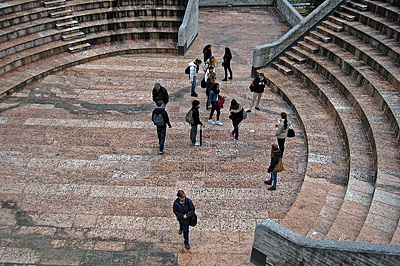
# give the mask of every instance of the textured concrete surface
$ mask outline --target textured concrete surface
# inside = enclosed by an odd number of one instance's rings
[[[46,77],[28,86],[0,103],[0,183],[0,197],[2,204],[0,211],[0,263],[57,265],[248,265],[255,225],[265,217],[280,222],[296,198],[304,177],[306,158],[305,140],[299,125],[287,104],[278,96],[267,89],[261,101],[261,111],[252,112],[240,127],[239,142],[230,141],[229,101],[234,98],[247,107],[252,99],[249,90],[252,50],[255,46],[276,40],[289,29],[273,8],[242,8],[200,9],[199,36],[185,57],[150,54],[119,56],[89,62]],[[190,84],[183,70],[196,57],[202,58],[202,48],[208,43],[212,44],[217,61],[217,80],[221,85],[221,92],[228,100],[220,116],[224,126],[206,125],[204,132],[204,146],[199,148],[191,147],[189,141],[189,127],[184,121],[184,115],[191,105]],[[287,111],[297,133],[296,138],[287,141],[285,156],[285,172],[278,174],[278,189],[270,193],[262,181],[267,177],[268,156],[271,143],[276,142],[274,125],[281,111]],[[151,114],[154,104],[151,100],[151,90],[155,82],[159,82],[168,89],[171,99],[167,108],[173,127],[167,130],[165,154],[158,154],[155,126],[151,123]],[[172,212],[172,204],[178,189],[183,189],[194,202],[200,223],[190,233],[191,250],[184,250],[182,236],[178,234],[178,224]],[[233,81],[221,82],[223,71],[221,64],[224,46],[229,46],[233,53],[232,69],[234,77]],[[201,119],[206,123],[208,114],[204,107],[205,94],[198,84]]]

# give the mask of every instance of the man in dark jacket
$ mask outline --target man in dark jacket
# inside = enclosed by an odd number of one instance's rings
[[[199,125],[203,126],[203,124],[200,120],[199,115],[200,102],[198,100],[194,100],[192,103],[192,108],[193,122],[191,125],[191,126],[190,138],[192,145],[197,146],[201,145],[196,141],[197,131],[197,126]]]
[[[260,110],[259,106],[260,100],[264,91],[266,81],[263,73],[259,73],[259,74],[254,80],[252,84],[254,89],[253,93],[253,97],[252,102],[249,109],[245,112],[251,112],[251,110],[255,102],[256,102],[255,108],[256,110]],[[257,103],[256,101],[257,98]]]
[[[169,100],[169,96],[167,90],[158,83],[155,83],[152,93],[153,99],[153,100],[157,105],[157,102],[161,100],[163,103],[163,108],[165,109]]]
[[[157,103],[157,108],[154,109],[152,115],[152,120],[157,127],[157,131],[159,142],[159,153],[162,154],[164,153],[164,146],[166,134],[166,125],[168,125],[170,129],[172,127],[171,126],[168,115],[165,109],[162,107],[163,103],[160,99]]]
[[[186,197],[185,193],[181,190],[178,190],[177,197],[177,198],[174,202],[173,207],[173,211],[178,220],[180,225],[179,234],[183,234],[184,238],[184,242],[186,249],[190,249],[189,240],[189,218],[195,215],[195,208],[193,203],[190,199]]]

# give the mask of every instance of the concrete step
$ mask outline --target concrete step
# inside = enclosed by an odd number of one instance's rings
[[[291,60],[292,60],[297,63],[302,64],[303,64],[307,61],[306,60],[305,58],[298,55],[290,51],[286,52],[285,53],[286,57],[287,57]]]
[[[389,19],[396,22],[400,22],[400,6],[389,3],[385,3],[384,1],[378,1],[364,0],[364,4],[367,4],[370,11],[376,14]]]
[[[78,25],[78,21],[74,20],[70,19],[72,20],[61,22],[56,24],[57,29],[63,29],[67,28],[76,27]]]
[[[74,53],[86,50],[91,48],[91,44],[89,43],[83,43],[85,44],[81,44],[73,46],[72,46],[68,48],[69,52]]]
[[[353,15],[340,11],[334,11],[334,15],[338,17],[342,18],[348,21],[352,21],[356,20],[356,17]]]
[[[50,12],[50,17],[53,18],[63,17],[68,16],[72,14],[72,10],[70,9],[64,9],[66,10],[61,10],[53,12]]]
[[[46,8],[59,6],[66,5],[66,0],[54,0],[50,1],[46,1],[45,0],[44,5]]]
[[[324,21],[322,22],[322,26],[323,26],[327,28],[331,29],[337,32],[340,32],[344,30],[345,29],[341,26],[336,24],[329,21]]]
[[[298,41],[298,46],[305,50],[306,50],[312,53],[317,53],[318,51],[318,47],[313,45],[309,43],[304,41],[300,41],[299,43]]]
[[[325,43],[327,43],[331,41],[331,38],[330,37],[323,34],[317,31],[311,31],[309,35],[314,38]]]
[[[367,11],[368,9],[368,5],[363,4],[356,2],[352,1],[348,1],[347,3],[346,1],[346,5],[352,7],[361,11]]]
[[[76,32],[71,32],[67,34],[62,35],[62,39],[65,41],[67,41],[75,39],[83,38],[86,35],[82,32],[78,31]]]
[[[275,62],[272,65],[273,67],[286,75],[291,75],[293,73],[291,69],[285,66]]]

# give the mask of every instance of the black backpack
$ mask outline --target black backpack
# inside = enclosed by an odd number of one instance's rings
[[[163,126],[164,124],[164,120],[163,115],[162,113],[156,114],[154,113],[153,115],[153,119],[154,125],[159,126]]]
[[[193,115],[193,111],[191,108],[187,113],[185,117],[186,122],[190,124],[193,124],[194,122]]]
[[[185,70],[185,74],[190,74],[190,66],[188,66]]]

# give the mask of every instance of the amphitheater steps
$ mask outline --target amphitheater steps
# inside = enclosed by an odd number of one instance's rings
[[[307,234],[307,237],[323,239],[327,237],[337,240],[342,236],[342,240],[354,241],[362,227],[367,216],[369,207],[372,199],[374,174],[372,154],[367,137],[354,108],[351,104],[330,82],[320,75],[316,75],[314,70],[310,68],[307,64],[299,65],[283,57],[279,60],[284,64],[292,69],[297,77],[304,82],[306,86],[326,104],[332,116],[338,125],[345,140],[350,160],[349,178],[344,201],[341,205],[342,207],[337,211],[336,216],[329,215],[321,211],[321,215]],[[343,223],[352,221],[351,226],[334,231],[330,227],[339,220]],[[349,210],[357,210],[357,212],[343,212],[345,207]],[[333,209],[329,205],[325,209]],[[332,236],[335,234],[340,234],[340,236]],[[326,223],[330,220],[330,224]]]
[[[344,70],[367,88],[371,96],[373,96],[380,105],[382,110],[385,110],[386,115],[391,124],[399,143],[400,143],[400,134],[399,130],[400,120],[400,111],[399,107],[400,103],[400,89],[396,90],[397,82],[392,81],[396,79],[386,72],[382,73],[387,75],[392,82],[391,84],[371,68],[365,67],[364,63],[359,61],[357,57],[351,53],[333,44],[324,44],[320,42],[320,46],[321,52],[334,61],[341,65]],[[387,62],[386,58],[382,57],[380,61]],[[395,74],[395,65],[394,68],[388,68],[388,71],[392,69]],[[362,43],[356,46],[361,47]],[[377,65],[378,63],[373,64]]]
[[[6,73],[0,76],[0,98],[6,97],[8,95],[23,86],[37,79],[52,73],[53,71],[62,69],[87,61],[91,59],[98,58],[120,54],[141,53],[149,52],[152,53],[177,53],[176,43],[168,41],[151,42],[147,41],[136,41],[136,42],[112,45],[94,48],[83,53],[74,54],[62,53],[58,54],[53,57],[44,59],[25,66],[22,66],[14,71]]]
[[[347,159],[346,150],[343,138],[339,128],[335,123],[330,112],[323,102],[301,82],[293,76],[289,76],[279,73],[276,69],[269,68],[264,72],[269,86],[280,94],[284,99],[288,101],[299,118],[305,131],[306,138],[308,143],[308,161],[306,173],[301,190],[295,202],[281,223],[280,224],[301,235],[319,239],[324,235],[336,216],[343,201],[345,195],[348,172],[347,171]]]

